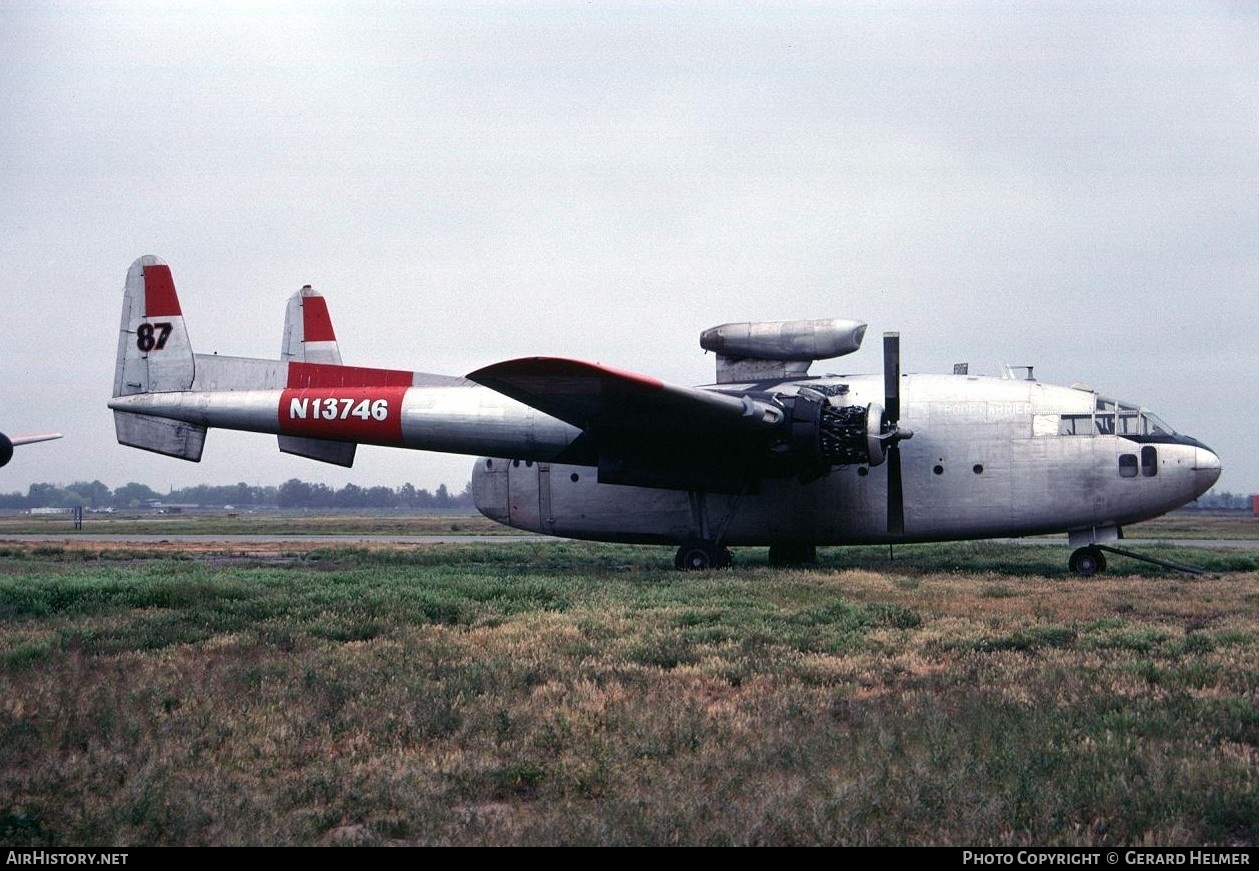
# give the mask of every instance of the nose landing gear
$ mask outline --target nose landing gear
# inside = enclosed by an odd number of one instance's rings
[[[1095,545],[1080,548],[1073,552],[1068,563],[1070,571],[1081,577],[1088,577],[1096,573],[1104,572],[1106,568],[1106,560],[1103,550],[1189,574],[1200,575],[1208,574],[1204,570],[1168,561],[1105,545]]]
[[[1071,572],[1081,577],[1088,577],[1096,573],[1105,571],[1107,564],[1105,556],[1101,549],[1094,545],[1077,549],[1070,556],[1068,566]]]

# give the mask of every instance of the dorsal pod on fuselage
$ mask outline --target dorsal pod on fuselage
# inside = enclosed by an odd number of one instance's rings
[[[717,373],[719,383],[799,376],[805,374],[813,361],[843,356],[859,349],[866,330],[865,322],[848,319],[810,319],[802,320],[728,323],[705,330],[700,337],[701,348],[718,354]]]

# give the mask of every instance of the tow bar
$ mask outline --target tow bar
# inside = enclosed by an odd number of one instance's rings
[[[1197,575],[1207,575],[1207,571],[1143,555],[1106,545],[1096,544],[1095,547],[1102,550],[1150,563],[1182,572]]]

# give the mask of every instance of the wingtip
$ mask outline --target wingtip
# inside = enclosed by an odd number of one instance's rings
[[[47,432],[10,437],[10,440],[13,445],[21,445],[63,438],[62,432]]]

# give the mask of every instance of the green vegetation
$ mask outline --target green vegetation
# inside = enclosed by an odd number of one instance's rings
[[[825,549],[809,570],[772,570],[764,550],[744,549],[734,570],[689,575],[672,571],[672,549],[542,541],[309,549],[265,561],[62,546],[7,545],[0,561],[0,845],[40,847],[291,844],[539,845],[1254,845],[1259,842],[1259,713],[1259,553],[1180,551],[1171,558],[1212,569],[1216,575],[1187,576],[1115,557],[1110,575],[1078,580],[1065,574],[1063,548],[978,543],[887,548]]]

